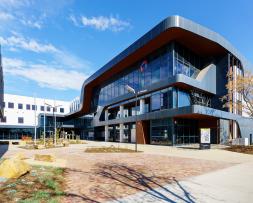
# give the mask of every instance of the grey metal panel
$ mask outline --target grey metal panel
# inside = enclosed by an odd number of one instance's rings
[[[20,125],[0,125],[0,128],[14,128],[12,129],[17,128],[23,129],[24,128],[25,129],[30,128],[34,129],[34,126],[28,126],[22,125],[24,126]]]
[[[137,120],[148,120],[165,118],[178,116],[183,115],[198,114],[210,116],[223,119],[229,120],[233,120],[237,122],[241,132],[242,137],[249,137],[250,134],[253,134],[253,119],[240,116],[232,113],[219,110],[208,107],[197,105],[191,105],[193,106],[180,107],[182,108],[169,109],[153,112],[146,113],[141,115],[137,115]],[[130,117],[113,119],[113,120],[104,121],[100,122],[98,121],[94,122],[94,127],[117,124],[122,123],[126,123],[135,122],[136,116],[132,116]]]
[[[80,102],[80,106],[78,110],[67,115],[68,116],[75,113],[79,112],[83,108],[83,104],[85,97],[85,89],[86,85],[97,78],[126,57],[134,52],[143,46],[163,32],[172,28],[178,28],[186,30],[196,34],[212,41],[218,44],[223,47],[237,57],[241,62],[244,68],[251,65],[231,44],[223,37],[219,34],[201,25],[180,16],[172,16],[165,19],[152,29],[122,52],[97,71],[86,80],[84,82],[81,91]]]

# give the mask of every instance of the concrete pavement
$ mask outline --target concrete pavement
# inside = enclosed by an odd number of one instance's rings
[[[128,196],[124,198],[113,201],[111,203],[121,202],[122,203],[128,203],[133,202],[137,203],[150,202],[181,202],[190,203],[197,202],[210,203],[208,202],[217,203],[223,202],[234,203],[246,203],[253,202],[253,162],[240,164],[224,169],[202,175],[190,178],[186,180],[182,181],[175,181],[175,183],[166,185],[160,188],[155,188],[151,190],[144,192],[140,192],[133,195]]]

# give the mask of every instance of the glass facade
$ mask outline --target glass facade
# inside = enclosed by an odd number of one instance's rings
[[[185,144],[198,143],[199,141],[199,135],[198,120],[186,119],[178,119],[174,120],[171,118],[167,118],[165,119],[161,119],[151,120],[150,135],[150,143],[153,144],[165,145],[169,145],[178,144],[176,145]],[[174,135],[174,140],[173,138]]]
[[[175,144],[183,144],[198,143],[199,141],[199,133],[198,120],[188,119],[178,119],[174,121],[175,126]]]
[[[27,136],[32,137],[34,134],[34,129],[32,128],[1,128],[0,131],[0,140],[13,140],[22,139],[23,136]]]
[[[133,116],[137,114],[144,113],[160,111],[167,109],[179,108],[195,104],[207,106],[210,106],[210,97],[203,92],[188,90],[184,90],[184,86],[178,87],[179,86],[166,87],[167,83],[162,83],[161,81],[166,82],[173,76],[177,74],[182,74],[195,79],[204,65],[204,60],[199,56],[189,50],[176,42],[172,42],[140,60],[132,66],[127,68],[116,77],[96,88],[93,93],[92,106],[92,111],[96,110],[97,105],[105,106],[116,101],[111,100],[129,93],[125,86],[128,85],[138,91],[148,89],[153,86],[159,90],[142,95],[137,99],[137,107],[135,107],[135,97],[106,107],[108,111],[108,120],[113,120],[119,118],[121,106],[123,106],[123,117]],[[151,144],[167,145],[197,143],[199,140],[199,131],[198,120],[188,119],[162,118],[164,119],[145,120],[148,131]],[[108,125],[109,141],[119,141],[120,133],[119,124]],[[131,126],[135,123],[125,123],[123,136],[124,142],[131,142],[131,136],[133,129]],[[104,140],[104,127],[97,127],[95,133],[95,137]],[[100,116],[100,121],[105,121],[105,111]],[[144,111],[142,105],[144,105]]]
[[[186,48],[177,43],[175,43],[174,51],[175,49],[174,56],[174,73],[177,74],[183,74],[189,77],[196,78],[202,67],[202,59],[198,56],[190,51]]]
[[[101,105],[112,99],[123,95],[129,93],[125,87],[127,84],[137,90],[141,90],[150,85],[172,76],[172,53],[169,45],[160,50],[155,54],[151,55],[140,61],[131,67],[129,67],[127,72],[122,74],[119,78],[102,87],[100,91],[98,100],[98,104]],[[146,63],[145,66],[142,65],[144,60]]]
[[[191,101],[190,95],[189,93],[174,87],[169,87],[171,88],[167,88],[160,91],[157,91],[151,94],[151,111],[156,111],[164,109],[178,108],[180,107],[189,106],[192,104]]]
[[[172,119],[159,119],[155,120],[151,120],[150,135],[150,142],[151,144],[166,145],[172,145],[173,141],[173,124]]]
[[[177,43],[171,43],[149,55],[132,66],[127,68],[126,71],[122,72],[116,79],[108,81],[108,82],[95,90],[93,97],[92,106],[95,107],[98,105],[104,105],[113,99],[123,95],[127,94],[128,92],[125,86],[128,85],[139,91],[144,89],[151,85],[161,81],[167,79],[176,74],[183,74],[189,77],[196,78],[202,66],[202,59],[198,56],[182,46]]]

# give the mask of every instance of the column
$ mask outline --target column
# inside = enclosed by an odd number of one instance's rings
[[[120,118],[123,118],[124,116],[124,106],[122,104],[120,107]]]
[[[122,122],[120,125],[120,142],[123,142],[124,134],[124,126]]]
[[[109,139],[109,128],[107,124],[105,127],[105,141],[106,143]]]
[[[108,119],[108,109],[106,109],[105,112],[105,121],[109,120]]]
[[[145,112],[145,100],[144,99],[140,99],[140,114],[144,114]]]

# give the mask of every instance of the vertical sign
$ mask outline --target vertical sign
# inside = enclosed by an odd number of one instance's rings
[[[210,134],[210,128],[201,128],[200,131],[200,149],[210,149],[210,141],[211,143]]]

